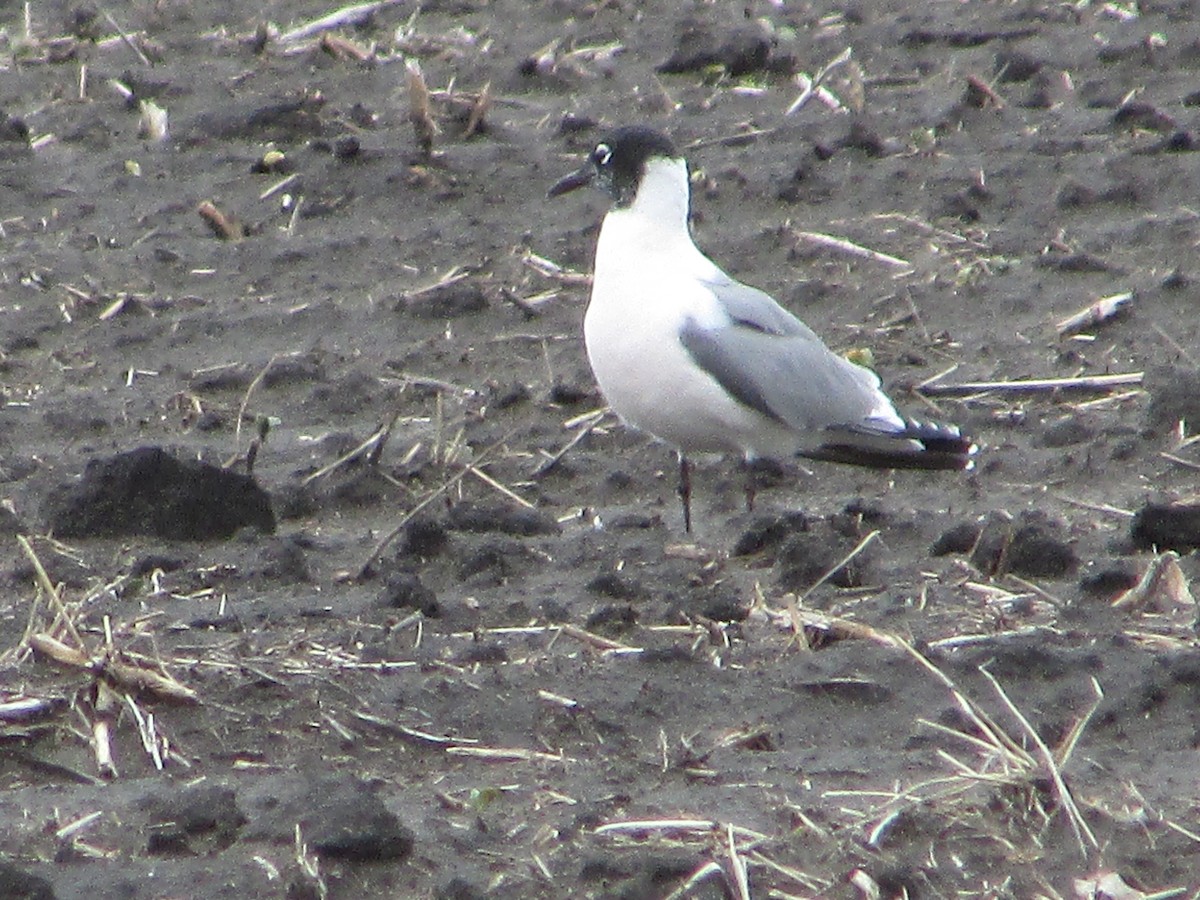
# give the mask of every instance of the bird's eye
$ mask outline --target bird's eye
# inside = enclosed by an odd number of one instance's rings
[[[606,166],[610,162],[612,155],[612,149],[606,144],[602,143],[597,145],[592,154],[592,159],[597,166]]]

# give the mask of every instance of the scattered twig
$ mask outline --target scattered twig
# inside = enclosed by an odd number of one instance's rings
[[[537,692],[538,698],[548,703],[570,710],[574,710],[579,708],[579,702],[571,698],[560,695],[540,688]]]
[[[1104,693],[1097,679],[1092,675],[1091,682],[1094,696],[1092,705],[1084,714],[1078,718],[1073,726],[1056,750],[1055,756],[1060,769],[1066,767],[1070,760],[1082,735],[1104,699]]]
[[[357,446],[343,454],[333,461],[304,477],[301,481],[301,486],[307,486],[315,481],[319,480],[339,468],[365,455],[377,456],[376,450],[386,440],[399,416],[399,410],[391,418]]]
[[[478,95],[471,106],[466,125],[462,135],[464,139],[472,137],[480,128],[491,106],[491,83],[489,80],[480,90]]]
[[[1103,323],[1119,314],[1134,299],[1133,292],[1124,292],[1101,298],[1057,323],[1056,328],[1059,335],[1064,336]]]
[[[151,100],[144,99],[139,102],[139,136],[145,137],[154,142],[164,142],[168,136],[168,113],[166,109],[159,106]]]
[[[527,509],[535,508],[535,504],[525,499],[477,467],[469,464],[467,467],[471,474],[494,490],[521,506]]]
[[[379,10],[402,2],[402,0],[379,0],[379,2],[368,2],[343,7],[302,25],[296,27],[280,35],[278,39],[280,43],[289,43],[305,39],[324,31],[363,22]]]
[[[1196,368],[1200,367],[1200,360],[1182,346],[1160,325],[1156,322],[1150,322],[1151,327],[1178,356],[1189,363],[1192,367]]]
[[[1109,515],[1126,519],[1130,519],[1134,517],[1135,513],[1131,510],[1121,508],[1108,504],[1098,504],[1058,494],[1056,498],[1067,504],[1081,508],[1103,513]]]
[[[22,697],[20,698],[0,701],[0,722],[4,723],[25,722],[51,712],[63,702],[61,700],[39,697]]]
[[[663,900],[682,900],[687,897],[693,896],[690,892],[698,885],[714,875],[723,874],[722,868],[717,862],[710,860],[700,866],[683,882],[669,894],[665,896]]]
[[[455,745],[446,748],[446,754],[456,756],[472,757],[497,762],[512,762],[525,761],[548,762],[569,762],[574,761],[561,754],[550,753],[522,748],[509,748]]]
[[[366,62],[375,57],[374,49],[365,48],[346,38],[337,35],[323,34],[320,41],[320,47],[332,56],[339,59],[349,59],[359,62]]]
[[[609,409],[605,407],[587,415],[579,429],[566,444],[553,454],[548,456],[540,462],[531,475],[536,478],[543,476],[556,467],[567,454],[594,430],[609,413]]]
[[[216,236],[224,240],[237,241],[242,239],[245,235],[243,226],[238,222],[224,213],[211,201],[201,201],[197,208],[197,213],[204,219]]]
[[[136,55],[143,64],[149,67],[153,65],[151,61],[142,50],[107,10],[102,10],[103,15],[116,31],[125,45]]]
[[[150,693],[166,699],[184,702],[194,702],[199,698],[195,691],[168,675],[125,662],[115,657],[92,656],[83,650],[71,647],[47,634],[36,634],[30,637],[30,645],[38,652],[62,664],[108,677],[116,684],[124,688]]]
[[[432,114],[429,91],[418,61],[410,58],[406,63],[406,76],[409,98],[409,120],[413,127],[419,151],[422,157],[427,160],[432,156],[434,139],[438,131],[437,126]]]
[[[783,115],[788,116],[793,115],[809,102],[811,98],[822,90],[822,84],[835,69],[850,61],[852,54],[852,49],[848,47],[845,50],[819,70],[811,79],[804,75],[801,82],[802,92],[789,106]]]
[[[22,550],[33,566],[38,583],[54,608],[56,615],[64,624],[76,645],[81,648],[84,646],[82,638],[75,625],[73,619],[68,613],[58,588],[54,585],[26,535],[17,534],[17,541]],[[27,633],[27,637],[32,638],[32,634]],[[31,623],[33,611],[31,609]]]
[[[95,685],[94,716],[92,723],[92,743],[98,771],[102,778],[115,778],[118,774],[114,761],[111,742],[112,728],[116,718],[116,708],[119,702],[117,694],[103,680],[96,680]]]
[[[981,108],[991,105],[999,110],[1006,106],[1005,102],[992,86],[975,74],[968,74],[966,78],[968,85],[968,100],[971,105]]]
[[[563,634],[582,642],[606,651],[619,651],[628,653],[635,652],[641,652],[641,648],[637,648],[593,633],[572,624],[564,624],[559,627]]]
[[[797,602],[801,605],[808,596],[837,572],[845,567],[858,555],[880,534],[880,530],[876,529],[865,536],[844,558],[828,569],[811,585],[800,595]]]
[[[1042,758],[1047,771],[1055,786],[1059,801],[1062,805],[1080,848],[1082,856],[1087,859],[1089,846],[1093,849],[1099,848],[1099,843],[1078,808],[1069,789],[1065,783],[1057,760],[1036,730],[1004,690],[997,680],[985,666],[979,666],[979,671],[990,683],[1009,712],[1021,725],[1023,730],[1036,747]]]
[[[554,262],[531,251],[526,251],[521,258],[522,263],[542,275],[565,285],[591,285],[592,276],[567,269]]]
[[[744,129],[731,134],[697,140],[693,141],[686,146],[687,150],[701,149],[712,146],[723,146],[738,147],[753,143],[760,138],[774,133],[777,128],[766,128],[764,129]]]
[[[924,383],[916,388],[919,393],[932,397],[960,397],[992,392],[1024,394],[1060,391],[1106,391],[1117,387],[1142,383],[1144,372],[1121,373],[1123,374],[1003,381],[971,382],[947,385]]]
[[[894,211],[892,212],[875,214],[872,218],[879,220],[888,220],[897,221],[915,228],[926,234],[930,234],[952,243],[965,244],[977,249],[985,250],[989,249],[989,244],[946,229],[935,226],[930,223],[905,213]]]
[[[736,846],[733,827],[730,823],[726,825],[726,849],[729,856],[730,867],[733,877],[732,879],[737,889],[738,900],[751,900],[749,885],[745,864]]]
[[[487,446],[476,455],[470,466],[465,466],[414,506],[387,535],[380,540],[359,569],[358,579],[366,578],[372,564],[377,560],[382,552],[403,530],[411,520],[436,499],[451,489],[470,473],[471,466],[478,467],[487,456],[511,439],[516,432],[515,428]]]
[[[795,238],[862,258],[867,259],[898,268],[909,270],[913,269],[912,263],[907,260],[880,252],[863,246],[842,238],[827,234],[793,229],[791,233]]]
[[[1178,553],[1168,550],[1156,557],[1134,587],[1118,595],[1110,605],[1115,608],[1136,610],[1148,607],[1164,612],[1175,606],[1195,607],[1195,601],[1190,592],[1187,580],[1180,566]]]
[[[1183,467],[1195,471],[1200,471],[1200,463],[1192,461],[1167,451],[1160,451],[1158,455],[1167,460]]]
[[[749,858],[752,863],[769,869],[788,878],[813,893],[822,894],[830,890],[833,886],[833,882],[828,880],[820,880],[797,869],[782,864],[765,856],[761,851],[755,850],[749,854]],[[789,810],[802,819],[808,819],[797,807],[788,806]],[[813,828],[816,833],[823,834],[823,830],[819,828]],[[784,894],[776,892],[782,898]]]
[[[593,833],[597,835],[614,834],[636,834],[656,832],[722,833],[727,831],[739,837],[759,841],[767,839],[768,835],[744,827],[708,819],[696,819],[681,818],[675,819],[627,820],[607,823],[596,827]]]
[[[245,416],[252,394],[263,381],[273,364],[280,358],[280,354],[273,354],[247,387],[239,406],[235,428],[235,455],[240,445],[240,437],[242,422]],[[232,460],[227,466],[232,464]]]

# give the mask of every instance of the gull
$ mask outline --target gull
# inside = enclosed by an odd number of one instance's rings
[[[585,347],[594,376],[608,404],[624,422],[674,447],[678,454],[685,530],[691,532],[691,455],[702,452],[734,452],[747,461],[801,457],[885,469],[960,470],[970,468],[976,445],[955,426],[904,418],[882,390],[878,375],[830,350],[817,334],[763,291],[733,279],[696,247],[689,228],[690,184],[688,166],[667,135],[649,126],[635,125],[616,128],[595,145],[581,168],[550,187],[551,198],[593,183],[612,197],[613,204],[604,217],[596,247],[592,289],[584,320]]]

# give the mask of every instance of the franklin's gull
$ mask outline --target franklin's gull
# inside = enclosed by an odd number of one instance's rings
[[[729,277],[694,245],[689,228],[690,183],[687,165],[665,133],[638,125],[618,128],[598,142],[580,169],[558,181],[548,192],[553,197],[594,182],[615,201],[603,220],[596,249],[593,286],[584,321],[586,352],[602,394],[624,422],[655,436],[678,450],[685,528],[691,531],[689,452],[738,452],[746,459],[801,457],[872,467],[953,470],[969,468],[976,447],[957,427],[901,417],[873,372],[831,351],[810,328],[762,291]]]

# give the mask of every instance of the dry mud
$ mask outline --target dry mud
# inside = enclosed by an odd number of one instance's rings
[[[1195,493],[1198,459],[1187,429],[1200,420],[1196,283],[1200,26],[1192,3],[664,3],[486,0],[387,5],[365,23],[303,38],[280,35],[330,11],[319,2],[165,2],[110,6],[42,2],[0,9],[0,381],[0,472],[6,554],[0,591],[0,702],[41,704],[28,715],[4,705],[0,754],[0,895],[8,897],[861,897],[1072,897],[1200,890],[1200,661],[1187,582],[1197,574],[1195,514],[1173,507]],[[971,474],[867,472],[820,464],[771,468],[748,515],[735,462],[710,459],[696,471],[695,535],[683,534],[670,451],[605,417],[579,341],[601,195],[545,201],[545,192],[610,125],[641,120],[668,129],[693,162],[695,237],[732,274],[772,292],[841,351],[864,350],[907,412],[959,421],[981,444]],[[1144,373],[1114,387],[923,396],[913,388],[942,373],[935,385]],[[425,155],[410,120],[405,59],[419,59],[439,130]],[[798,73],[815,73],[849,47],[854,56],[824,81],[842,111],[815,97],[789,118]],[[1054,325],[1094,300],[1130,292],[1119,316],[1061,337]],[[232,488],[250,511],[195,533],[177,523]],[[139,134],[138,100],[168,111],[165,141]],[[241,240],[221,240],[198,210],[205,201],[234,221]],[[814,243],[805,233],[832,234],[903,263]],[[1111,604],[1157,561],[1160,575],[1126,607]],[[239,473],[264,420],[249,485],[195,462]],[[102,771],[94,748],[97,724],[111,731],[112,766]]]

